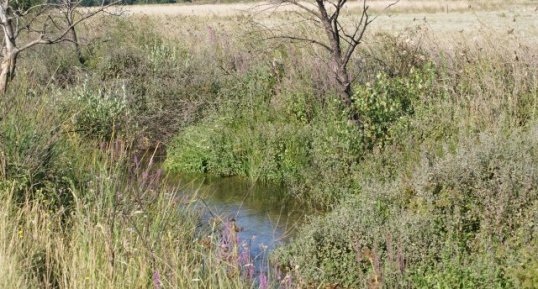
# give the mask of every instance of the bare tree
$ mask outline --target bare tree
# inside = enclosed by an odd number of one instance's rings
[[[67,26],[69,27],[69,34],[70,40],[73,44],[77,58],[80,64],[85,64],[85,58],[83,57],[82,50],[80,46],[76,29],[73,25],[75,21],[76,11],[73,9],[78,3],[71,0],[62,0],[64,5],[66,8],[63,12]]]
[[[14,78],[18,58],[21,52],[34,47],[38,45],[53,44],[64,42],[69,42],[76,43],[77,55],[80,61],[82,57],[78,43],[75,27],[92,17],[103,12],[109,7],[119,2],[118,1],[109,3],[102,2],[100,6],[84,9],[81,5],[81,0],[74,1],[70,0],[51,1],[45,0],[37,4],[23,5],[19,1],[5,0],[0,0],[0,24],[3,30],[3,38],[1,51],[0,76],[0,95],[6,92],[9,82]]]
[[[353,93],[351,79],[348,69],[348,65],[357,47],[362,43],[367,27],[371,24],[374,19],[369,16],[369,7],[366,0],[362,0],[362,8],[361,12],[349,26],[343,22],[342,15],[343,10],[348,2],[347,0],[314,0],[314,2],[306,2],[298,0],[279,0],[279,5],[283,5],[288,4],[297,7],[301,17],[306,19],[323,30],[325,35],[324,40],[310,38],[303,36],[292,36],[288,35],[274,37],[277,38],[284,38],[293,41],[298,41],[307,42],[321,47],[327,51],[330,58],[330,66],[332,73],[332,78],[337,87],[339,95],[344,105],[351,108],[353,104]],[[357,113],[352,113],[351,117],[353,121],[358,122],[359,120]],[[396,0],[390,7],[400,0]]]

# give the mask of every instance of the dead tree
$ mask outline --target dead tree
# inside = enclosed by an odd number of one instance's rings
[[[342,14],[344,8],[348,2],[347,0],[315,0],[315,2],[305,2],[297,0],[280,0],[279,5],[283,5],[288,4],[297,7],[300,14],[314,25],[316,25],[323,30],[325,35],[324,40],[322,40],[300,36],[281,35],[274,38],[282,38],[295,41],[307,42],[321,47],[327,51],[330,58],[330,68],[332,72],[331,78],[336,85],[336,88],[343,104],[352,111],[353,101],[353,92],[351,78],[348,69],[348,65],[357,47],[362,43],[367,27],[371,24],[373,20],[370,16],[368,10],[367,0],[362,0],[362,11],[351,26],[347,26],[343,23]],[[350,117],[353,121],[358,122],[360,118],[353,111]]]
[[[77,58],[80,64],[85,64],[85,59],[83,56],[81,47],[79,42],[77,33],[76,28],[73,24],[75,21],[76,11],[73,9],[78,3],[71,0],[62,0],[66,8],[63,12],[67,26],[69,27],[69,34],[70,40],[73,44]]]
[[[77,56],[82,57],[76,34],[75,27],[92,17],[101,13],[111,6],[119,2],[107,3],[103,1],[99,7],[85,8],[81,7],[81,1],[64,0],[59,2],[43,0],[41,3],[25,6],[21,6],[18,1],[4,0],[0,0],[0,22],[3,32],[3,38],[1,51],[0,76],[0,94],[5,94],[9,83],[15,76],[15,72],[18,58],[21,52],[32,48],[38,45],[50,45],[65,42],[77,43]]]

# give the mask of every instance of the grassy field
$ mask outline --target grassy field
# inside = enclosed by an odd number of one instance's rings
[[[497,34],[501,39],[506,36],[514,41],[534,46],[538,41],[538,36],[534,33],[538,30],[537,9],[537,4],[531,1],[429,1],[418,0],[414,1],[403,1],[385,10],[393,1],[370,1],[369,5],[372,12],[377,18],[370,27],[370,33],[387,32],[396,35],[418,27],[423,27],[429,30],[429,34],[438,38],[434,41],[444,41],[452,43],[454,39],[463,39],[459,41],[471,41],[482,37],[480,36]],[[296,25],[292,11],[296,11],[295,7],[287,6],[277,7],[268,3],[254,3],[218,4],[194,5],[183,4],[128,6],[122,8],[126,14],[136,18],[145,16],[151,18],[167,29],[164,30],[172,38],[174,34],[182,35],[181,29],[186,27],[182,22],[187,21],[196,27],[197,20],[202,20],[204,24],[217,26],[221,28],[241,24],[246,25],[243,18],[247,18],[252,22],[275,27],[290,26]],[[350,23],[359,12],[363,2],[355,1],[350,3],[345,13]]]
[[[401,1],[395,5],[391,5],[396,1],[378,0],[368,2],[368,4],[374,12],[389,11],[395,13],[415,13],[422,12],[426,13],[451,12],[461,12],[468,11],[481,12],[491,10],[507,10],[519,7],[526,7],[532,10],[536,9],[536,2],[525,0],[517,0],[503,1],[499,0],[457,1],[414,0]],[[243,2],[241,3],[217,4],[179,4],[157,5],[137,5],[124,7],[127,14],[140,14],[160,16],[165,15],[204,16],[224,16],[239,15],[247,13],[253,13],[258,16],[262,16],[272,13],[275,9],[266,9],[274,5],[269,2]],[[345,8],[352,11],[362,7],[362,1],[353,1]],[[279,7],[276,11],[286,11],[295,10],[295,8],[289,7]]]
[[[386,10],[389,1],[370,1],[376,19],[351,62],[355,104],[345,109],[336,96],[324,50],[314,46],[275,39],[275,34],[304,35],[322,40],[324,34],[304,21],[298,23],[295,11],[289,8],[269,9],[262,3],[125,6],[123,16],[96,18],[79,29],[86,63],[79,64],[71,45],[43,46],[22,55],[15,79],[0,101],[0,288],[391,288],[538,288],[538,26],[536,1],[404,1]],[[177,197],[178,188],[167,185],[167,172],[246,177],[252,181],[282,184],[298,201],[325,212],[300,227],[296,238],[270,255],[270,272],[253,273],[250,259],[230,222],[203,219],[198,204],[200,196]],[[360,127],[348,121],[346,109],[354,109],[361,117]],[[357,14],[360,2],[351,2],[345,21]],[[154,162],[154,155],[165,155],[164,164]]]

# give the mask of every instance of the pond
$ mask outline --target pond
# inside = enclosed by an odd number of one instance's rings
[[[299,226],[303,223],[308,210],[288,194],[285,187],[279,185],[254,183],[246,179],[238,177],[227,177],[191,176],[179,175],[172,178],[181,189],[181,194],[191,195],[196,193],[200,200],[197,205],[204,213],[204,219],[208,220],[216,217],[224,221],[233,222],[237,232],[237,236],[241,243],[247,243],[258,272],[265,270],[267,257],[270,252],[290,239],[294,234]]]

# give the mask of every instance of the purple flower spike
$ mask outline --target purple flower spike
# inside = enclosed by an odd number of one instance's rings
[[[138,157],[136,156],[134,156],[134,161],[136,170],[137,169],[139,169],[140,165],[140,161]]]
[[[156,289],[160,289],[161,287],[161,280],[159,272],[156,269],[153,273],[153,280],[154,288]]]
[[[259,289],[268,289],[269,287],[268,280],[266,275],[262,273],[262,274],[259,275]]]

